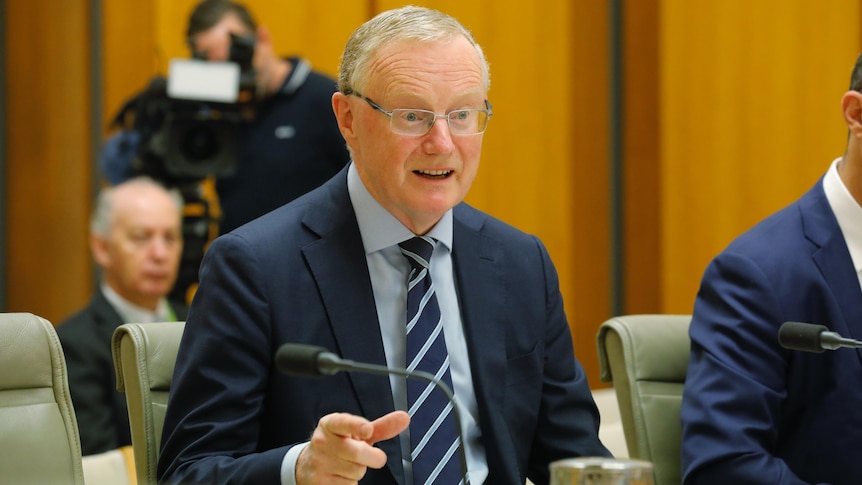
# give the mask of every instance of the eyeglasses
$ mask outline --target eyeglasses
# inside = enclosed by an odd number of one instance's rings
[[[351,93],[367,102],[372,108],[390,117],[390,127],[394,133],[406,136],[422,136],[429,133],[438,118],[445,118],[453,135],[462,136],[478,135],[485,131],[492,113],[492,107],[489,101],[485,100],[485,109],[462,109],[443,114],[439,114],[432,111],[419,109],[394,109],[389,112],[370,99],[357,92]]]

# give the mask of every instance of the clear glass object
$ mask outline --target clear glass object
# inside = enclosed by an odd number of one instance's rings
[[[631,459],[620,459],[600,457],[579,457],[555,461],[550,464],[551,485],[654,485],[654,471],[652,463],[648,461]]]

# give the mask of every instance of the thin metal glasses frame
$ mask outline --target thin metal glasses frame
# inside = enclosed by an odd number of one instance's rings
[[[455,110],[442,114],[423,109],[401,108],[395,109],[388,111],[369,98],[357,92],[348,93],[354,95],[364,100],[374,109],[384,114],[390,118],[390,128],[397,134],[408,136],[423,136],[429,132],[438,118],[445,118],[452,134],[458,136],[470,136],[482,134],[487,128],[487,124],[493,113],[491,103],[487,100],[484,101],[485,105],[485,109],[463,109]],[[416,126],[425,126],[424,132],[413,132],[406,129],[399,129],[396,124],[394,115],[402,112],[409,113],[421,113],[432,117],[423,125]],[[474,133],[467,133],[459,132],[457,125],[453,125],[451,115],[461,113],[484,113],[485,117],[478,131]]]

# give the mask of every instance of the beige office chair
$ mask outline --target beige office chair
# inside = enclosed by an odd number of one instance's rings
[[[609,319],[600,326],[597,339],[602,382],[612,381],[618,400],[629,457],[651,461],[655,467],[656,485],[679,485],[681,481],[680,454],[682,430],[680,416],[683,389],[690,350],[688,331],[691,315],[628,315]]]
[[[1,313],[0,318],[0,482],[19,484],[84,484],[79,433],[70,395],[64,354],[53,325],[45,319],[29,313]]]
[[[117,389],[125,393],[129,414],[133,451],[138,485],[156,484],[156,470],[162,430],[175,361],[185,322],[160,322],[160,323],[123,324],[115,330],[112,340],[112,351],[117,377]]]

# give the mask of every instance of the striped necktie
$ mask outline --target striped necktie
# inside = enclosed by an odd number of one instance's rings
[[[462,481],[459,465],[458,449],[461,444],[457,433],[452,405],[443,393],[434,384],[418,379],[407,379],[407,399],[411,421],[409,427],[414,480],[414,485],[433,484],[454,485]],[[398,244],[410,264],[411,270],[408,278],[407,315],[407,369],[428,372],[452,388],[448,353],[446,347],[440,310],[429,270],[429,263],[437,240],[429,237],[416,237]]]

